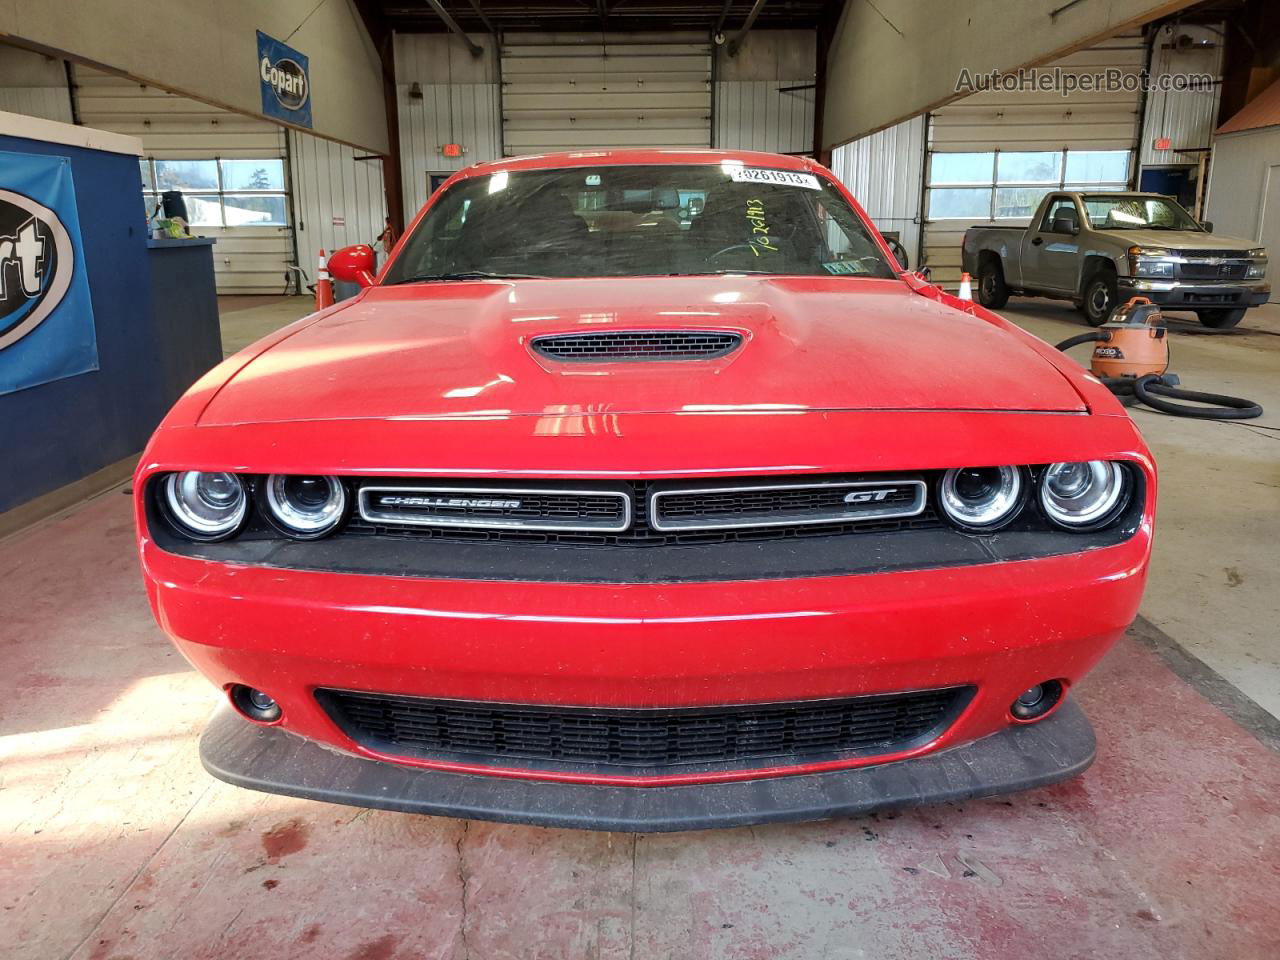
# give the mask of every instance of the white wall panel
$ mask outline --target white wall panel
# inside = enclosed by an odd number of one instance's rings
[[[78,65],[73,72],[81,120],[85,125],[141,138],[147,156],[159,159],[260,158],[281,158],[285,157],[284,130],[265,121],[242,116],[123,78]],[[287,266],[294,259],[290,227],[194,227],[191,232],[216,239],[213,254],[217,289],[220,294],[282,293]],[[314,275],[314,266],[307,265],[308,275]]]
[[[1272,288],[1271,302],[1280,302],[1280,200],[1280,125],[1221,135],[1215,141],[1205,215],[1214,225],[1215,232],[1249,239],[1267,248],[1271,254],[1268,275]]]
[[[782,92],[783,88],[805,84],[805,79],[786,81],[730,81],[716,83],[715,146],[724,149],[758,150],[781,153],[811,153],[813,146],[813,134],[815,91],[811,89]]]
[[[920,261],[922,181],[924,169],[926,118],[922,115],[837,148],[833,151],[831,169],[852,193],[881,231],[898,231],[912,267],[918,266]]]
[[[507,156],[564,151],[634,147],[709,147],[711,139],[711,50],[707,38],[697,35],[513,34],[504,38],[501,61],[503,144]]]
[[[395,39],[396,72],[402,176],[406,222],[413,217],[427,200],[429,175],[455,171],[478,162],[497,159],[502,156],[497,54],[492,36],[475,36],[471,39],[485,50],[482,56],[473,58],[457,38],[447,34],[396,34]],[[447,143],[458,143],[464,151],[460,158],[445,158],[440,149]]]
[[[8,112],[66,123],[72,122],[71,102],[66,80],[65,65],[63,60],[0,43],[0,111]]]
[[[1198,154],[1177,152],[1211,147],[1217,117],[1221,86],[1218,82],[1195,90],[1170,91],[1152,90],[1148,97],[1140,155],[1142,166],[1155,166],[1197,163]],[[1153,81],[1165,76],[1180,74],[1207,74],[1221,80],[1223,49],[1222,29],[1214,30],[1206,27],[1169,25],[1157,34],[1151,57],[1151,74]],[[1170,138],[1170,147],[1166,150],[1155,150],[1155,138]],[[1188,37],[1196,45],[1183,49],[1178,48],[1179,37]]]
[[[290,130],[290,170],[293,199],[293,220],[299,256],[309,279],[315,280],[314,262],[321,247],[331,254],[336,249],[356,243],[371,243],[383,231],[387,214],[381,158],[357,160],[356,157],[370,157],[368,152]]]

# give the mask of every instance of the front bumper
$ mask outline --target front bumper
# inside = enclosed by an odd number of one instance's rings
[[[1121,277],[1118,282],[1119,299],[1123,302],[1134,296],[1142,296],[1163,307],[1193,309],[1233,309],[1256,306],[1266,303],[1270,294],[1270,284],[1263,280],[1228,283],[1223,284],[1201,281],[1169,281],[1128,278]]]
[[[904,761],[842,771],[739,782],[660,787],[647,789],[576,783],[530,783],[492,777],[418,769],[335,753],[276,728],[253,727],[224,705],[205,732],[200,745],[202,763],[211,775],[238,786],[295,797],[403,812],[556,827],[646,833],[741,826],[778,821],[818,820],[928,803],[952,802],[1048,785],[1082,773],[1096,756],[1094,732],[1078,707],[1070,700],[1044,721],[1031,726],[1009,727],[969,745]]]
[[[238,566],[176,556],[144,542],[144,570],[157,619],[187,658],[219,687],[242,683],[266,691],[281,704],[285,730],[359,757],[454,773],[517,780],[647,788],[813,774],[891,763],[971,743],[1011,728],[1010,703],[1029,686],[1054,678],[1069,687],[1089,671],[1136,615],[1145,576],[1151,533],[1146,523],[1131,539],[1114,546],[1040,559],[893,573],[778,580],[641,585],[443,580],[325,573]],[[319,688],[498,703],[632,708],[781,703],[949,687],[972,686],[977,691],[954,721],[930,741],[893,753],[741,769],[681,770],[641,776],[621,772],[546,770],[388,755],[349,738],[315,697]]]

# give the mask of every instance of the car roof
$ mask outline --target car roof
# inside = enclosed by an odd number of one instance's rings
[[[825,171],[822,167],[809,158],[757,151],[680,148],[648,148],[635,149],[562,152],[522,156],[478,163],[464,170],[462,174],[490,174],[500,170],[543,170],[579,167],[623,165],[680,165],[699,164],[712,165],[728,162],[739,162],[746,166],[758,166],[773,169],[812,172]]]

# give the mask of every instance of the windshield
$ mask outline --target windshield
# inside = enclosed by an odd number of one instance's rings
[[[1182,207],[1170,200],[1154,197],[1120,197],[1104,196],[1084,196],[1083,202],[1093,228],[1099,230],[1120,229],[1188,230],[1201,231],[1201,227]]]
[[[826,179],[812,174],[719,165],[591,166],[570,169],[496,172],[459,181],[437,200],[407,240],[383,282],[402,283],[482,277],[615,277],[744,273],[894,277],[893,270],[854,211]]]

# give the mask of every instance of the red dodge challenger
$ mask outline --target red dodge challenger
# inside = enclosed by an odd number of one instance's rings
[[[226,696],[200,747],[212,775],[255,790],[404,811],[592,829],[658,831],[824,817],[1024,789],[1080,774],[1095,756],[1093,731],[1068,694],[1136,616],[1150,552],[1157,477],[1137,429],[1107,389],[1074,362],[1001,318],[901,271],[857,203],[826,169],[806,159],[735,151],[638,150],[538,156],[473,165],[436,192],[375,278],[369,248],[349,248],[332,258],[334,275],[360,281],[360,294],[290,325],[225,361],[189,390],[155,433],[135,477],[141,563],[156,619],[176,645]]]

